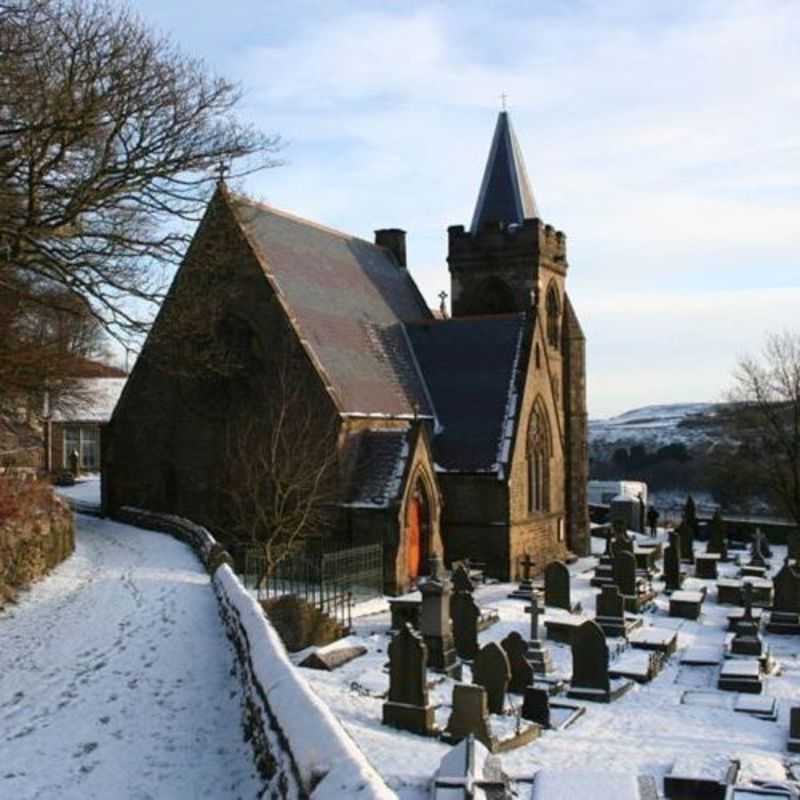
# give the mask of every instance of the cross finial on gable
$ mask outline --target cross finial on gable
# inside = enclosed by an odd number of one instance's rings
[[[440,312],[443,317],[446,316],[446,301],[448,297],[448,293],[443,290],[438,295],[440,302]]]

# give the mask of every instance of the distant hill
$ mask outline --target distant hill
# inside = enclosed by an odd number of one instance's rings
[[[673,444],[683,444],[690,450],[704,450],[719,440],[720,432],[717,414],[724,405],[711,403],[686,403],[682,404],[653,405],[630,410],[618,416],[607,419],[589,420],[589,447],[592,458],[608,459],[616,448],[640,445],[651,451]]]

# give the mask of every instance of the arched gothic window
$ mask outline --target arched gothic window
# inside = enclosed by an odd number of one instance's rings
[[[561,311],[561,305],[558,290],[554,284],[551,284],[547,291],[546,306],[546,314],[547,334],[548,344],[555,349],[559,349],[560,343]]]
[[[528,484],[528,506],[530,512],[545,512],[550,510],[550,462],[551,454],[549,426],[545,410],[541,401],[536,401],[529,422],[527,441]]]

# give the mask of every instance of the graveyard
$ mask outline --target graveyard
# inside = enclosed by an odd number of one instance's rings
[[[327,656],[348,647],[364,654],[332,669],[300,670],[388,784],[401,798],[464,797],[464,780],[496,787],[497,797],[719,798],[789,797],[793,781],[800,778],[800,756],[792,756],[800,736],[800,714],[789,724],[800,690],[797,615],[800,579],[787,560],[787,547],[754,543],[749,550],[729,550],[713,529],[711,542],[697,541],[684,530],[648,536],[618,529],[611,535],[592,537],[592,557],[550,565],[543,576],[514,583],[482,582],[463,568],[450,572],[437,563],[427,589],[392,603],[375,602],[354,618],[351,635],[321,650]],[[433,776],[441,776],[441,794],[430,794]],[[294,655],[296,664],[308,656],[309,650]]]

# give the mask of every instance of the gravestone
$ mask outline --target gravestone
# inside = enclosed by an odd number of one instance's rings
[[[681,543],[679,534],[673,531],[669,533],[669,545],[665,548],[664,555],[664,576],[666,593],[669,593],[680,590],[683,581],[683,577],[680,570],[681,552]]]
[[[513,592],[509,594],[509,598],[529,601],[535,592],[532,580],[532,570],[535,564],[529,554],[525,553],[524,557],[520,561],[520,565],[522,576],[521,580],[517,588]]]
[[[457,680],[461,679],[461,668],[457,659],[450,618],[451,584],[441,568],[441,560],[435,554],[431,559],[430,576],[420,582],[419,589],[422,596],[420,627],[428,652],[428,666],[431,670],[448,676]]]
[[[491,733],[486,693],[482,686],[458,683],[453,687],[452,711],[446,727],[444,739],[452,743],[457,743],[468,736],[472,735],[492,752],[496,749],[496,741]]]
[[[552,699],[549,693],[546,689],[531,686],[526,688],[521,713],[521,717],[537,724],[546,729],[563,729],[570,725],[585,712],[585,707],[569,701]]]
[[[531,618],[530,627],[530,637],[527,645],[526,658],[531,665],[535,673],[546,675],[553,671],[553,664],[550,652],[542,643],[539,637],[539,614],[540,612],[535,594],[531,599],[531,604],[525,608],[525,611],[530,614]]]
[[[570,573],[565,563],[558,561],[553,561],[546,566],[545,573],[545,605],[572,611],[570,585]]]
[[[614,559],[615,563],[614,566],[615,582],[621,594],[633,597],[638,596],[638,590],[636,572],[636,561],[633,553],[625,550],[617,550]]]
[[[527,643],[518,632],[512,631],[502,640],[501,644],[508,660],[510,671],[510,677],[508,685],[508,691],[517,694],[522,694],[528,686],[532,685],[534,678],[534,671],[527,659]]]
[[[478,652],[478,620],[480,616],[480,611],[470,592],[457,591],[451,598],[451,604],[453,628],[453,633],[456,651],[459,657],[464,660],[470,661],[474,659]]]
[[[754,620],[752,604],[752,585],[746,582],[742,588],[742,600],[744,608],[744,613],[741,619],[736,624],[736,632],[731,643],[731,650],[732,654],[761,657],[763,653],[763,642],[760,635],[759,623]]]
[[[415,632],[407,622],[393,638],[388,648],[390,664],[390,683],[388,699],[383,705],[383,724],[423,735],[432,735],[436,734],[433,706],[429,702],[426,675],[427,659],[427,650],[421,636]]]
[[[492,798],[492,800],[503,800],[512,797],[508,777],[504,774],[498,757],[490,754],[486,747],[473,736],[469,735],[444,755],[434,778],[430,800],[473,800],[473,798]]]
[[[587,620],[578,629],[573,636],[571,647],[572,651],[573,671],[568,696],[576,698],[604,702],[610,702],[632,686],[632,681],[615,681],[613,688],[609,675],[608,664],[609,654],[605,636],[599,625],[591,620]]]
[[[717,509],[709,525],[709,541],[707,547],[707,553],[712,554],[716,554],[720,556],[720,560],[724,561],[728,561],[728,553],[727,538],[725,531],[724,523],[719,509]]]
[[[619,521],[615,521],[613,525],[613,539],[611,552],[614,556],[621,551],[625,551],[633,553],[634,549],[634,541],[629,535],[625,524]]]
[[[464,564],[462,563],[457,563],[453,571],[451,578],[453,589],[457,592],[467,592],[472,593],[474,589],[474,585]]]
[[[495,642],[491,642],[480,649],[474,661],[472,670],[473,682],[483,687],[486,691],[487,702],[490,713],[501,714],[505,711],[505,697],[511,675],[511,671],[508,658],[502,647]]]
[[[768,555],[768,545],[764,536],[758,527],[753,536],[750,552],[750,559],[749,566],[756,567],[765,568],[769,566]]]
[[[788,556],[782,567],[773,579],[774,593],[772,608],[767,625],[767,629],[770,633],[785,634],[800,634],[800,574],[791,566]]]
[[[790,709],[790,722],[789,737],[787,745],[787,749],[791,752],[800,752],[800,707],[794,707]]]
[[[677,533],[680,540],[680,546],[681,560],[688,563],[694,564],[694,531],[691,525],[685,520],[678,525]]]
[[[614,584],[603,586],[596,600],[596,616],[595,621],[600,627],[605,635],[611,637],[625,637],[630,627],[626,624],[625,613],[625,599]]]

